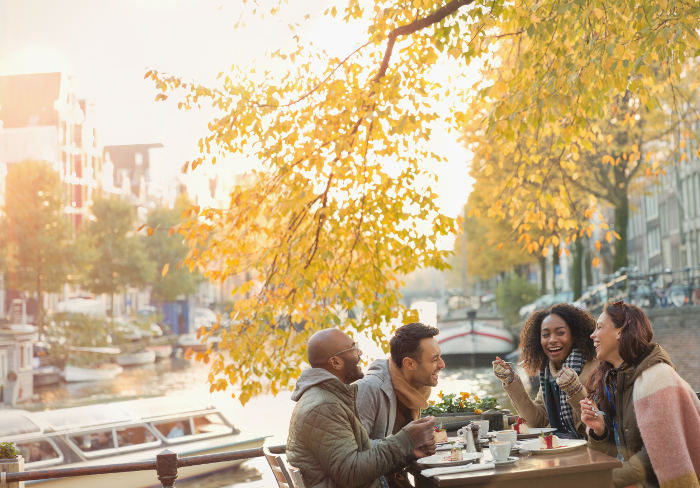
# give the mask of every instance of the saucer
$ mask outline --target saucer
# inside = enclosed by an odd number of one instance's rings
[[[496,466],[500,466],[512,464],[518,461],[520,459],[517,457],[509,456],[506,460],[502,461],[497,461],[493,460],[496,465]]]

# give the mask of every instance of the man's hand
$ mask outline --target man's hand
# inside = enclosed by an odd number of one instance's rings
[[[402,428],[409,434],[413,442],[415,450],[421,449],[424,454],[418,457],[423,457],[429,453],[434,453],[436,447],[433,432],[434,432],[435,424],[434,417],[430,416],[417,419],[411,422]],[[418,456],[418,452],[414,453]]]
[[[434,444],[432,447],[424,446],[416,448],[412,451],[416,459],[418,459],[429,456],[435,454],[436,450]]]

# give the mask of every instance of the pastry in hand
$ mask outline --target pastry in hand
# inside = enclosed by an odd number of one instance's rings
[[[448,438],[447,433],[445,429],[439,429],[436,427],[434,431],[434,439],[436,444],[439,444],[448,442]]]

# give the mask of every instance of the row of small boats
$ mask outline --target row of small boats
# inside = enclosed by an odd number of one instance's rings
[[[196,351],[203,351],[209,346],[199,341],[195,334],[187,334],[179,337],[175,346],[168,344],[154,344],[145,346],[141,349],[129,352],[123,352],[117,347],[102,347],[72,348],[72,352],[76,354],[83,352],[104,355],[106,360],[88,367],[69,363],[62,369],[52,365],[38,366],[33,371],[34,386],[44,386],[58,383],[62,379],[67,382],[77,382],[109,380],[122,373],[124,367],[138,366],[153,363],[159,360],[171,357],[176,349],[184,350],[189,349]]]

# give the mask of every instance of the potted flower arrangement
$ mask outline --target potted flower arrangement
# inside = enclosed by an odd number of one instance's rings
[[[0,442],[0,461],[7,461],[14,462],[19,454],[13,442]]]
[[[452,393],[445,394],[441,390],[438,395],[440,401],[429,401],[429,406],[420,413],[424,416],[432,415],[436,417],[436,423],[441,424],[444,429],[451,430],[458,429],[470,421],[481,419],[480,415],[485,411],[498,408],[498,403],[496,399],[492,397],[480,397],[477,395],[473,395],[468,392]]]
[[[0,472],[7,472],[12,473],[24,471],[24,460],[18,451],[13,442],[0,442]],[[25,485],[22,483],[10,483],[8,486],[12,488]]]

